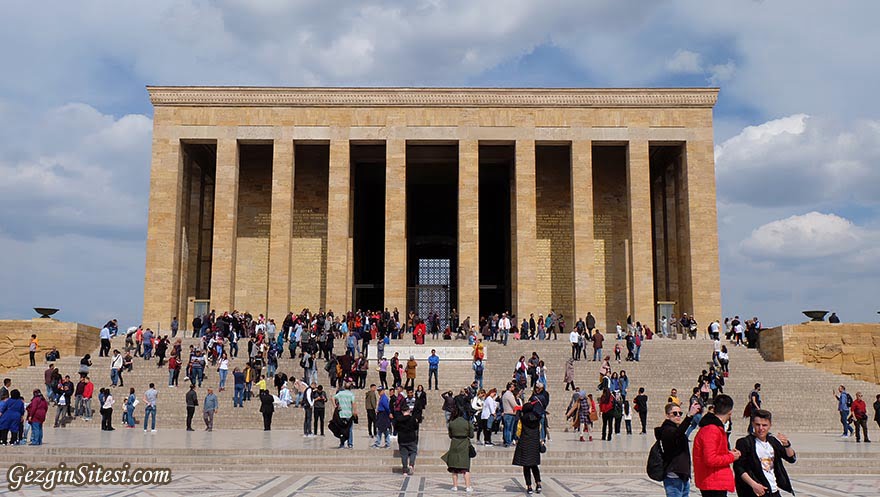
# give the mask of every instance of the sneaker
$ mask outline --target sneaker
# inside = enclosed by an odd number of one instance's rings
[[[152,429],[151,431],[152,433],[156,433],[157,431],[156,429]]]
[[[451,491],[455,492],[458,491],[458,487],[457,486],[453,486],[452,488],[451,486]]]
[[[490,442],[487,442],[483,445],[488,446],[494,446],[494,443]]]
[[[532,495],[534,493],[532,488],[531,487],[527,487],[526,492],[528,495]]]
[[[536,487],[535,491],[539,494],[542,493],[542,488],[541,484],[537,484]]]
[[[582,435],[580,438],[579,436],[579,441],[581,442],[585,442],[585,439]]]
[[[471,487],[466,487],[466,491],[467,493],[471,493],[473,492],[473,488]]]

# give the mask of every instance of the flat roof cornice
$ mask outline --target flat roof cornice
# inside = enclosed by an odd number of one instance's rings
[[[577,88],[339,88],[227,87],[147,86],[151,102],[155,107],[172,106],[199,107],[470,107],[531,107],[542,108],[565,107],[627,108],[712,108],[717,100],[719,88],[615,88],[599,89]]]

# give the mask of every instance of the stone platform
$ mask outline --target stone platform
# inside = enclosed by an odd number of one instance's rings
[[[80,357],[85,354],[94,352],[100,345],[99,329],[94,327],[74,322],[64,322],[49,318],[36,318],[29,320],[0,320],[0,372],[25,366],[29,364],[28,349],[32,333],[36,334],[39,346],[36,359],[38,364],[45,364],[45,355],[53,346],[57,348],[63,358],[70,356]]]

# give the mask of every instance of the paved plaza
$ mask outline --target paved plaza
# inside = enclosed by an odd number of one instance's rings
[[[453,493],[450,489],[450,477],[443,475],[414,476],[408,477],[325,474],[321,473],[305,476],[297,474],[227,473],[176,473],[171,484],[160,486],[57,487],[51,495],[86,497],[111,496],[191,496],[199,493],[219,497],[259,497],[282,496],[311,497],[424,497],[466,494],[462,490]],[[646,477],[632,477],[616,475],[590,475],[586,476],[549,476],[544,479],[544,495],[564,497],[633,496],[664,496],[662,486]],[[848,475],[844,476],[810,476],[793,478],[793,486],[799,497],[880,497],[880,476]],[[511,475],[474,475],[475,495],[520,495],[526,493],[521,479]],[[48,495],[36,488],[25,488],[16,492],[8,491],[5,480],[1,495]],[[691,495],[700,495],[694,488]]]
[[[186,432],[182,430],[160,430],[155,434],[134,430],[118,430],[112,433],[75,429],[49,431],[44,447],[5,447],[2,495],[47,495],[34,485],[12,493],[7,487],[6,470],[13,462],[24,462],[33,467],[53,467],[64,461],[68,467],[95,461],[107,467],[118,467],[129,461],[133,468],[171,468],[173,480],[167,485],[58,486],[51,495],[102,496],[127,496],[131,495],[182,496],[199,492],[214,496],[241,496],[364,497],[383,496],[414,497],[452,495],[449,478],[439,457],[449,442],[442,432],[424,432],[420,439],[420,454],[413,477],[395,473],[396,461],[393,449],[368,449],[366,433],[357,434],[354,451],[330,449],[336,440],[330,436],[307,439],[289,429],[267,432],[252,430]],[[572,434],[556,433],[542,464],[545,496],[663,496],[662,486],[644,476],[643,461],[652,437],[626,434],[613,442],[577,443]],[[844,496],[880,496],[880,445],[855,444],[853,440],[826,435],[789,434],[799,454],[799,463],[788,467],[798,496],[819,497]],[[517,495],[526,492],[518,468],[510,465],[513,449],[477,446],[478,456],[473,462],[474,495]],[[608,474],[598,471],[580,475],[589,463],[603,459],[618,459],[624,469]],[[218,466],[207,469],[187,463],[188,459],[219,457]],[[576,459],[577,469],[573,471],[560,463],[567,459]],[[283,461],[282,465],[272,465],[273,459]],[[340,468],[336,473],[330,470],[335,464]]]

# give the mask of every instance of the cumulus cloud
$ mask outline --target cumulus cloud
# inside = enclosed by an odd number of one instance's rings
[[[128,115],[118,118],[103,114],[87,104],[73,103],[33,115],[22,111],[0,112],[0,174],[4,179],[0,184],[0,227],[10,235],[27,238],[48,234],[88,234],[108,238],[142,239],[144,234],[152,121],[143,115]]]
[[[819,258],[848,253],[859,250],[866,239],[866,233],[848,220],[833,214],[825,214],[813,211],[806,214],[793,216],[765,224],[757,228],[741,243],[745,252],[759,258],[782,259],[796,258],[801,259]]]
[[[762,206],[798,206],[831,204],[843,201],[853,201],[862,205],[876,205],[880,200],[876,192],[880,179],[880,168],[875,167],[880,161],[880,120],[858,120],[845,124],[800,113],[745,128],[737,135],[716,146],[715,154],[719,197],[726,202]]]
[[[703,71],[699,54],[688,50],[677,50],[673,56],[666,64],[667,70],[673,73],[696,74],[700,73]]]

